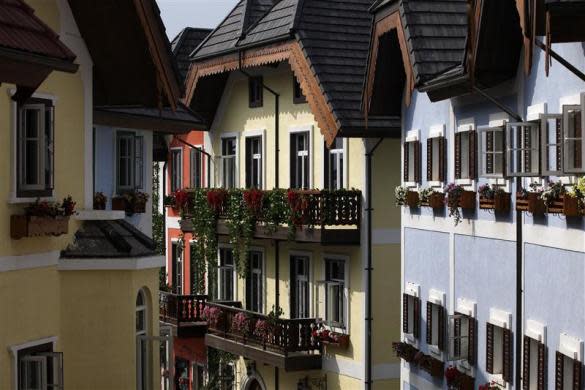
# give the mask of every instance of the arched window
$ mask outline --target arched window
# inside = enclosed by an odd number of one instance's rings
[[[148,321],[147,304],[145,292],[141,289],[138,293],[136,300],[136,335],[137,349],[136,364],[137,386],[137,390],[148,390],[148,375],[149,371],[148,366],[149,358],[148,339],[147,341],[148,331]]]

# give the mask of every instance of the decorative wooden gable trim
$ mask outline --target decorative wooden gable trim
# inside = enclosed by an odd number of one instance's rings
[[[411,101],[412,93],[414,89],[414,73],[412,69],[409,53],[404,33],[402,22],[398,11],[393,13],[375,22],[371,39],[370,56],[366,77],[365,91],[363,105],[366,118],[368,114],[370,103],[372,96],[376,71],[376,67],[379,51],[379,41],[382,35],[396,29],[400,45],[406,78],[406,85],[405,102],[408,107]]]

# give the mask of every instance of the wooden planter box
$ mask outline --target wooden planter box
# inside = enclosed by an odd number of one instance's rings
[[[565,195],[563,198],[563,211],[565,216],[570,217],[579,217],[583,215],[580,208],[580,200],[577,198]]]
[[[339,341],[335,342],[328,340],[321,340],[321,344],[336,347],[342,349],[347,349],[349,346],[349,335],[343,334],[340,335],[336,335],[338,336],[338,340]]]
[[[112,210],[122,211],[126,211],[127,207],[125,198],[121,197],[115,197],[111,199],[112,206]]]
[[[445,207],[444,201],[445,195],[442,193],[434,193],[430,195],[428,199],[428,206],[434,209],[440,209]]]
[[[135,204],[134,206],[128,205],[126,199],[122,197],[116,197],[112,199],[112,210],[125,211],[131,213],[136,213],[138,214],[145,213],[145,204]]]
[[[495,194],[493,199],[489,199],[481,196],[479,200],[480,209],[494,210],[501,213],[509,213],[511,206],[511,193],[499,193]]]
[[[540,198],[540,194],[536,193],[528,193],[528,210],[530,213],[540,215],[545,213],[546,211],[546,207],[544,201]]]
[[[407,192],[406,201],[406,205],[411,208],[415,208],[419,207],[419,193],[414,191],[409,191]]]
[[[559,198],[561,199],[555,199],[546,210],[548,213],[555,214],[562,214],[564,210],[564,205],[563,198]]]
[[[104,202],[95,202],[94,200],[93,205],[93,209],[96,210],[105,210],[106,208],[106,203]]]
[[[132,209],[133,213],[140,214],[145,213],[145,209],[146,205],[144,204],[135,204],[133,208]]]
[[[396,354],[396,356],[404,360],[409,363],[413,363],[417,354],[418,354],[419,350],[409,344],[402,342],[394,343],[393,342],[392,347]]]
[[[474,390],[474,378],[471,377],[465,374],[461,374],[461,375],[454,384],[450,385],[448,385],[448,389],[459,390]]]
[[[459,200],[459,206],[463,209],[475,209],[476,207],[476,192],[474,191],[463,191]]]
[[[420,365],[419,363],[420,368],[428,373],[433,377],[438,378],[442,378],[444,374],[444,362],[443,362],[428,355],[425,355],[421,360]]]
[[[24,237],[51,236],[59,236],[68,233],[68,227],[69,217],[42,217],[15,215],[11,215],[11,237],[14,239],[20,239]]]

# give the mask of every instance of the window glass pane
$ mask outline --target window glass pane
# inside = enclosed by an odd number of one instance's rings
[[[414,142],[411,142],[407,143],[407,148],[406,152],[408,153],[408,181],[410,182],[414,182],[415,180],[415,155],[414,151],[415,147],[415,143]]]
[[[144,185],[144,167],[143,144],[143,136],[139,136],[135,138],[135,165],[134,169],[135,175],[135,187],[139,189],[143,189]]]
[[[582,121],[580,107],[578,106],[573,109],[569,109],[565,108],[565,113],[566,117],[565,121],[566,125],[565,132],[565,158],[566,166],[569,171],[578,172],[583,171],[583,144]]]
[[[29,184],[31,185],[38,184],[38,180],[39,172],[38,173],[39,158],[38,154],[39,148],[39,141],[30,139],[26,141],[25,152],[25,184]]]

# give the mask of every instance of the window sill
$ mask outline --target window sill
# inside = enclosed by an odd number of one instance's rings
[[[444,185],[444,183],[440,181],[429,181],[428,183],[429,187],[438,188],[443,189]]]
[[[126,215],[125,211],[109,210],[92,210],[88,209],[86,210],[82,210],[78,211],[78,213],[75,217],[76,220],[86,221],[89,220],[118,220],[125,219]]]
[[[7,202],[9,203],[7,204],[25,204],[34,203],[38,200],[41,201],[52,202],[56,202],[57,200],[55,196],[45,197],[19,197],[12,193],[9,198]]]
[[[408,188],[418,188],[418,183],[416,182],[404,182],[404,186]]]
[[[443,361],[443,354],[441,350],[435,345],[429,345],[428,347],[430,355],[434,358],[438,360]]]
[[[506,390],[510,388],[509,384],[503,380],[503,378],[502,374],[489,374],[490,383],[491,381],[501,389],[506,389]]]

